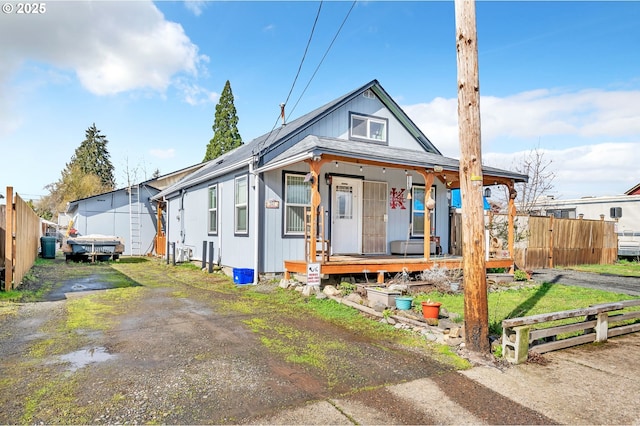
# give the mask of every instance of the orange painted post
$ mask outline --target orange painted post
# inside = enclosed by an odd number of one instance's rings
[[[430,211],[426,208],[428,199],[427,197],[431,198],[431,186],[433,185],[434,175],[432,172],[427,173],[426,171],[422,170],[418,170],[418,173],[423,177],[425,182],[424,219],[424,226],[423,235],[424,239],[423,246],[423,256],[426,262],[430,257],[430,232],[431,228],[430,219]]]
[[[508,203],[508,246],[509,254],[510,258],[515,259],[515,250],[514,243],[515,237],[514,232],[515,234],[515,221],[516,213],[515,200],[510,197]]]

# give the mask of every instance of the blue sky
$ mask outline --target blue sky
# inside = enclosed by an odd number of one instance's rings
[[[126,1],[47,1],[44,15],[0,14],[0,194],[8,184],[27,199],[47,193],[42,187],[56,181],[92,122],[107,136],[118,187],[126,184],[126,169],[140,181],[158,168],[163,174],[200,162],[211,137],[215,106],[226,79],[231,81],[242,139],[248,141],[271,130],[294,81],[320,2],[229,1],[185,2],[132,0]],[[476,3],[479,53],[483,163],[508,169],[531,149],[540,149],[556,174],[553,194],[561,198],[620,194],[640,182],[640,32],[640,2],[481,2]],[[349,1],[323,2],[310,47],[286,109],[293,119],[376,78],[446,156],[458,157],[457,128],[457,89],[454,5],[453,1],[357,2],[312,81],[308,83],[353,3]]]

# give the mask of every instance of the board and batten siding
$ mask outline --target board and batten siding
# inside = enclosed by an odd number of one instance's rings
[[[284,260],[299,259],[304,259],[304,236],[284,236],[284,212],[285,206],[283,182],[285,174],[289,172],[300,173],[308,173],[309,167],[304,163],[299,163],[285,168],[267,172],[263,174],[264,188],[264,202],[275,201],[279,203],[278,208],[266,208],[264,203],[261,207],[263,212],[262,242],[262,256],[261,263],[264,272],[282,272],[284,268]],[[327,208],[324,202],[326,198],[326,185],[323,194],[321,186],[322,207]]]
[[[220,255],[222,265],[234,268],[253,268],[254,239],[257,234],[251,215],[255,213],[253,176],[248,174],[248,168],[186,189],[183,195],[178,195],[169,200],[168,213],[168,242],[192,249],[192,260],[202,260],[203,251],[202,249],[203,241],[214,242],[214,263]],[[235,180],[236,176],[248,176],[248,235],[236,235],[234,218],[235,210]],[[208,234],[208,190],[214,184],[218,184],[218,235]]]

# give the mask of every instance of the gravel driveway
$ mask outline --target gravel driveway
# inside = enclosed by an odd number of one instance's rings
[[[422,346],[402,345],[402,332],[391,329],[374,341],[348,319],[329,321],[270,303],[270,293],[242,296],[256,288],[235,288],[228,279],[196,270],[168,266],[154,260],[141,263],[122,262],[109,266],[56,263],[33,273],[42,281],[56,281],[57,288],[92,271],[94,282],[110,273],[109,282],[117,282],[113,269],[138,285],[126,288],[68,293],[65,300],[0,307],[0,375],[1,423],[90,424],[136,423],[205,424],[244,423],[353,423],[357,412],[376,413],[368,422],[404,424],[437,423],[448,417],[456,423],[465,417],[476,423],[512,423],[504,413],[490,408],[495,401],[517,413],[514,423],[540,424],[552,422],[547,417],[480,386],[456,371],[450,362],[426,342]],[[429,407],[446,399],[459,409],[448,411],[417,408],[411,400],[412,394]],[[425,400],[426,385],[406,396],[408,383],[420,383],[420,379],[429,383],[431,397]],[[296,414],[297,410],[318,403],[327,409],[311,414]],[[464,417],[451,417],[460,410]],[[281,413],[295,413],[280,419]],[[395,394],[389,389],[400,386]]]
[[[552,424],[564,421],[565,404],[593,404],[593,400],[563,399],[558,389],[554,400],[542,405],[538,402],[562,377],[562,371],[553,370],[553,383],[538,381],[538,387],[517,387],[519,367],[502,370],[491,366],[480,374],[459,373],[435,347],[405,345],[399,337],[402,332],[373,340],[346,320],[328,321],[271,303],[269,291],[256,288],[236,289],[227,278],[163,264],[153,260],[140,263],[121,262],[107,267],[57,263],[34,272],[41,281],[56,281],[57,288],[92,272],[93,280],[115,282],[114,270],[135,287],[89,292],[66,293],[67,299],[52,302],[0,305],[0,398],[3,402],[0,417],[1,424],[112,424],[116,423],[229,424]],[[637,422],[640,418],[634,410],[617,409],[616,423]],[[502,387],[502,378],[516,377],[511,394]],[[578,363],[570,375],[588,379],[582,363]],[[607,423],[593,414],[575,421]],[[243,296],[248,291],[259,291],[252,299]],[[531,364],[529,371],[545,368]],[[626,361],[640,365],[639,359]],[[630,386],[640,381],[629,379]]]

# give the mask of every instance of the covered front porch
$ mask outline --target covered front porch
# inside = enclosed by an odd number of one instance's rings
[[[394,238],[385,238],[382,252],[374,253],[344,253],[334,249],[335,241],[331,241],[331,237],[342,236],[342,232],[337,233],[335,226],[332,233],[325,232],[323,210],[321,206],[320,183],[328,185],[325,194],[335,193],[331,179],[321,179],[322,173],[327,173],[322,168],[327,165],[336,166],[351,165],[352,169],[374,167],[380,170],[380,180],[384,179],[385,171],[398,170],[407,177],[406,190],[410,189],[412,183],[411,172],[417,175],[416,182],[429,189],[437,182],[448,190],[459,188],[457,164],[450,162],[445,164],[423,163],[419,165],[405,159],[381,160],[364,159],[316,151],[305,160],[310,169],[306,179],[310,184],[310,204],[305,213],[305,255],[303,259],[292,259],[284,260],[285,278],[289,279],[291,273],[306,274],[308,264],[319,264],[322,275],[359,274],[371,274],[377,276],[377,281],[381,283],[385,281],[385,274],[394,274],[405,271],[409,273],[420,272],[437,266],[452,269],[463,269],[463,260],[461,256],[454,256],[451,250],[451,236],[448,236],[449,243],[439,250],[434,252],[432,245],[434,240],[440,241],[440,237],[432,235],[431,212],[439,209],[425,189],[420,226],[427,238],[413,239],[406,238],[406,244],[411,240],[414,255],[402,250],[403,255],[393,255],[400,252],[389,248]],[[506,268],[511,269],[514,265],[514,224],[516,212],[515,203],[515,182],[523,180],[521,176],[510,174],[498,169],[484,168],[484,173],[477,185],[482,192],[484,186],[504,185],[509,195],[507,208],[508,218],[506,247],[490,257],[488,249],[482,256],[487,256],[486,268]],[[409,220],[400,226],[412,228],[416,225]],[[385,222],[389,210],[384,213],[383,227],[391,226]],[[363,205],[361,215],[367,215],[367,207]],[[415,201],[410,199],[404,200],[412,206]],[[448,213],[449,207],[442,209],[442,204],[439,208]],[[364,238],[365,233],[361,233],[357,238]]]

